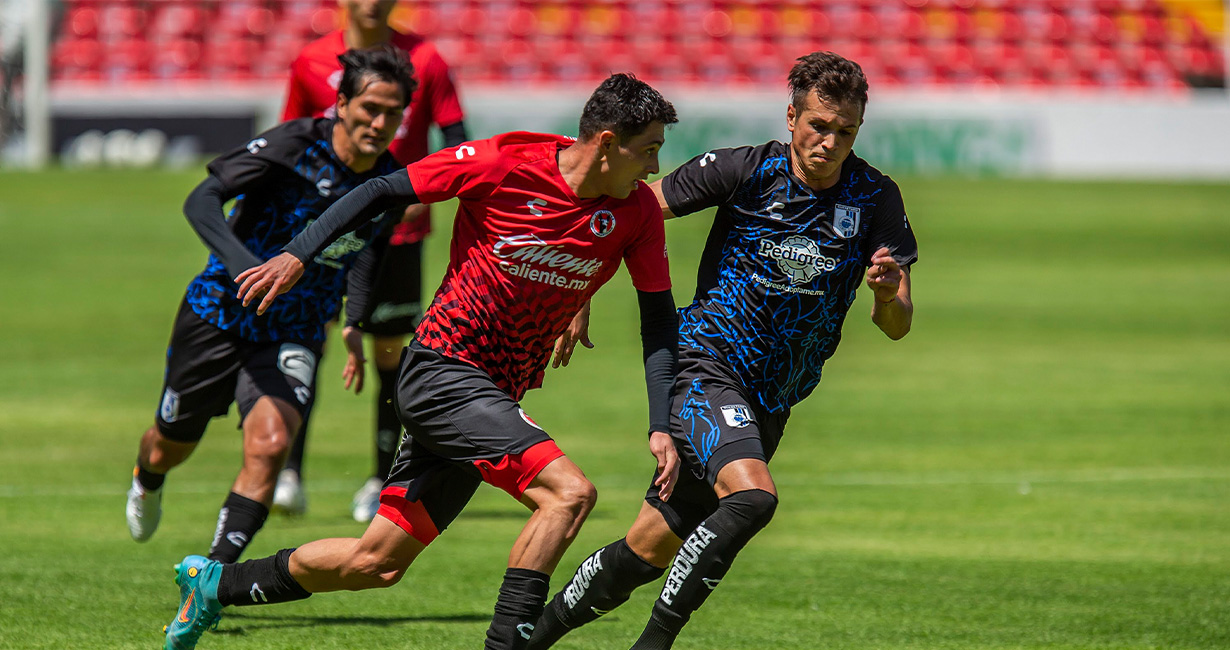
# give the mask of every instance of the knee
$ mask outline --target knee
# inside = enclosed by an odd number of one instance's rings
[[[560,486],[555,492],[556,507],[570,513],[575,522],[584,520],[592,510],[597,500],[597,489],[584,475],[572,478]]]
[[[732,494],[720,500],[720,504],[731,512],[735,520],[746,533],[748,537],[755,534],[768,525],[775,513],[778,502],[778,498],[768,491],[758,489],[751,489]]]
[[[342,572],[346,589],[353,591],[390,587],[398,583],[408,570],[408,563],[372,552],[359,552],[348,561]]]
[[[281,463],[289,451],[292,438],[284,423],[274,418],[259,418],[254,421],[245,421],[244,428],[246,440],[245,445],[245,453],[250,459],[262,461]]]

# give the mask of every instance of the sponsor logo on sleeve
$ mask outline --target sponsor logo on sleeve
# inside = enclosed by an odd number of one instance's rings
[[[246,148],[251,154],[255,154],[268,145],[268,141],[264,138],[256,138],[247,143]]]
[[[861,208],[848,206],[840,204],[836,204],[834,210],[834,217],[833,221],[835,233],[840,237],[848,239],[856,235],[859,229],[861,213]]]

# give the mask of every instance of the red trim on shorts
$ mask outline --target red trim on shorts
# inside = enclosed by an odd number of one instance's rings
[[[551,462],[565,455],[551,439],[536,444],[520,454],[506,455],[498,463],[482,460],[472,462],[482,475],[484,481],[505,491],[519,500],[534,478]]]
[[[401,487],[387,487],[380,494],[380,504],[377,514],[396,524],[414,538],[425,545],[429,545],[440,533],[425,508],[419,501],[408,501],[405,497],[407,490]]]

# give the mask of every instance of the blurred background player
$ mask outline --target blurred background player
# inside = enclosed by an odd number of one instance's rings
[[[191,649],[227,605],[253,605],[301,600],[319,592],[381,588],[396,584],[419,555],[457,517],[483,481],[502,489],[532,512],[513,545],[485,645],[488,650],[524,649],[547,597],[549,576],[595,503],[595,486],[518,404],[527,391],[540,385],[555,342],[584,303],[625,264],[637,290],[649,411],[649,446],[658,463],[657,490],[667,499],[678,471],[678,459],[666,429],[678,337],[660,207],[644,179],[656,173],[666,125],[676,123],[675,108],[651,87],[629,75],[611,75],[591,96],[581,114],[578,138],[526,132],[509,133],[434,154],[398,172],[370,181],[335,206],[285,247],[284,253],[238,277],[244,303],[259,299],[260,314],[310,270],[317,251],[370,220],[374,210],[403,202],[459,200],[449,265],[441,285],[402,358],[396,404],[409,434],[381,494],[381,507],[361,539],[324,539],[247,563],[226,565],[191,555],[177,566],[181,614],[167,627],[167,648]]]
[[[570,630],[594,620],[625,602],[633,591],[671,569],[645,629],[632,650],[668,649],[694,612],[722,580],[740,550],[773,518],[778,493],[768,468],[792,408],[818,386],[824,362],[836,351],[844,319],[863,280],[875,295],[870,320],[894,341],[909,333],[913,315],[908,269],[918,255],[897,184],[851,152],[867,103],[868,83],[859,65],[826,51],[799,58],[788,77],[793,98],[786,112],[791,141],[715,150],[697,157],[653,184],[667,218],[718,208],[700,263],[694,302],[680,311],[680,367],[672,401],[671,431],[683,466],[675,492],[668,501],[651,488],[627,536],[595,551],[545,609],[529,648],[548,648]]]
[[[335,117],[292,120],[270,130],[208,164],[209,175],[188,197],[183,211],[212,253],[204,271],[191,282],[177,316],[168,348],[164,389],[155,424],[144,433],[125,512],[131,535],[137,542],[149,539],[159,524],[164,475],[192,454],[211,419],[226,413],[232,401],[238,403],[244,439],[244,463],[220,512],[210,558],[233,563],[265,521],[279,470],[314,396],[319,355],[328,323],[340,310],[348,270],[368,245],[379,241],[389,216],[350,233],[319,255],[302,282],[273,309],[260,316],[240,303],[233,277],[271,257],[344,194],[368,180],[401,167],[386,150],[401,121],[415,83],[405,55],[391,48],[345,52]],[[364,362],[360,333],[351,329],[347,341],[349,357],[344,376],[347,387],[361,388]],[[352,274],[352,294],[367,291],[358,274]],[[238,198],[229,222],[223,213],[224,203]]]
[[[387,24],[397,0],[337,0],[346,17],[346,26],[308,44],[294,60],[283,120],[330,115],[334,109],[341,69],[336,57],[349,48],[363,49],[389,44],[408,54],[418,84],[389,151],[404,166],[428,155],[428,131],[433,123],[441,130],[445,147],[455,146],[467,140],[464,117],[451,74],[436,48],[417,35],[399,33]],[[400,223],[395,226],[383,255],[377,258],[376,284],[367,304],[347,307],[347,326],[356,326],[371,337],[378,384],[375,400],[375,467],[372,475],[353,497],[352,512],[356,521],[369,522],[377,511],[380,486],[390,470],[401,432],[393,401],[400,352],[422,313],[422,240],[430,231],[430,206],[419,204],[407,209]],[[273,507],[290,514],[303,514],[308,506],[302,481],[309,413],[278,481]],[[363,297],[349,296],[351,303]]]

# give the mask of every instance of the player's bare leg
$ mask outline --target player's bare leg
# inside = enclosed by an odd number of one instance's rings
[[[647,503],[643,503],[641,510],[625,537],[597,550],[581,563],[575,574],[546,607],[528,647],[532,650],[541,650],[550,647],[571,630],[591,622],[620,606],[629,599],[634,590],[659,578],[682,544],[659,511]]]
[[[536,623],[542,614],[549,587],[549,577],[596,502],[596,489],[569,458],[561,456],[542,469],[523,493],[521,501],[534,512],[514,543],[485,644],[487,650],[519,650],[527,647]]]
[[[298,548],[290,556],[289,569],[292,576],[307,592],[316,593],[343,590],[354,591],[392,586],[402,578],[410,565],[427,546],[384,517],[376,516],[361,538],[336,538],[315,541]]]
[[[214,538],[208,558],[226,563],[235,562],[267,518],[279,472],[285,462],[294,434],[301,426],[301,417],[295,407],[280,398],[265,396],[259,399],[243,420],[243,464],[230,492],[221,508]]]
[[[771,520],[777,505],[776,489],[766,463],[762,460],[745,458],[728,463],[720,470],[714,488],[719,500],[717,510],[706,518],[684,541],[674,559],[662,591],[654,606],[650,621],[631,650],[665,650],[672,647],[674,640],[692,615],[719,584],[741,549]]]
[[[379,494],[393,464],[402,429],[398,416],[395,401],[401,353],[405,345],[404,336],[372,336],[372,352],[379,382],[376,393],[375,469],[373,474],[354,495],[352,503],[352,516],[358,522],[370,522],[379,508]]]
[[[150,427],[143,435],[140,443],[137,463],[134,469],[132,485],[127,493],[126,508],[126,518],[132,539],[141,542],[148,540],[156,530],[160,521],[162,488],[167,473],[188,458],[197,446],[197,442],[181,442],[165,438],[156,425]]]

